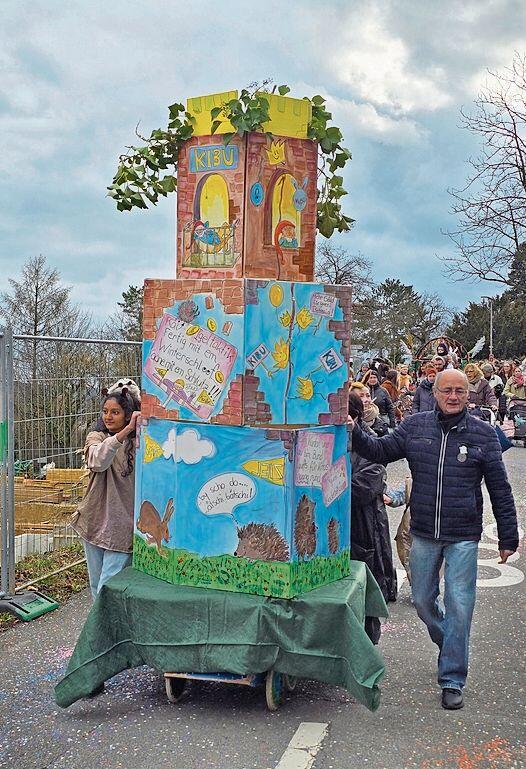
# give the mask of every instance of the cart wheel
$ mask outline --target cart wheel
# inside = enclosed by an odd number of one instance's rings
[[[296,688],[298,680],[297,676],[291,676],[287,674],[283,674],[283,682],[285,690],[289,692],[293,692]]]
[[[181,699],[187,684],[187,679],[167,676],[165,679],[166,694],[169,701],[173,703],[178,703]]]
[[[268,709],[271,711],[277,710],[282,701],[283,689],[283,679],[282,674],[269,670],[266,675],[266,681],[265,685],[266,693],[266,701]]]

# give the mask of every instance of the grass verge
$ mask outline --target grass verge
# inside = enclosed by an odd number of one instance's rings
[[[23,559],[16,566],[16,585],[25,584],[43,575],[73,563],[83,556],[83,550],[81,544],[77,543],[45,554],[34,554]],[[72,594],[77,593],[89,586],[86,563],[83,563],[61,572],[35,584],[35,588],[60,603],[64,603]],[[21,621],[10,614],[2,613],[0,617],[0,633]]]

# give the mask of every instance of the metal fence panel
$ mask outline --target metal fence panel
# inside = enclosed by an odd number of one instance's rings
[[[13,471],[8,470],[8,458],[0,457],[0,480],[3,519],[7,514],[10,492],[14,505],[14,525],[8,545],[10,561],[14,566],[14,552],[25,555],[31,552],[44,553],[72,539],[72,533],[66,524],[85,491],[87,474],[83,469],[83,448],[87,432],[96,422],[100,414],[101,389],[123,378],[132,379],[140,385],[141,359],[141,343],[112,340],[14,336],[12,346],[12,362],[8,358],[9,333],[6,329],[0,347],[0,370],[6,372],[0,381],[7,410],[5,418],[7,433],[11,433]],[[2,568],[2,590],[6,581]]]

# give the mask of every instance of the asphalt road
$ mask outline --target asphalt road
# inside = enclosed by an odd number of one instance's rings
[[[382,684],[382,704],[374,715],[353,701],[344,690],[304,680],[276,713],[267,712],[262,691],[224,685],[193,684],[181,705],[172,705],[166,700],[162,676],[147,668],[124,672],[108,683],[105,695],[76,703],[64,711],[54,705],[52,687],[62,674],[91,603],[87,591],[54,612],[28,624],[20,624],[0,636],[0,768],[5,769],[117,769],[159,769],[163,767],[222,769],[296,769],[313,764],[314,769],[498,769],[526,767],[526,722],[525,543],[508,568],[496,567],[496,549],[491,514],[486,504],[486,532],[480,547],[479,589],[472,633],[470,674],[465,692],[466,707],[460,711],[445,711],[440,707],[436,676],[436,650],[412,608],[407,581],[402,584],[399,597],[383,627],[381,646],[388,670]],[[522,530],[526,525],[526,449],[515,448],[506,453],[505,460],[514,491]],[[283,755],[300,723],[327,723],[328,732],[316,754],[297,749]],[[401,462],[388,468],[391,482],[404,479],[405,465]],[[396,531],[400,511],[390,511],[392,532]]]

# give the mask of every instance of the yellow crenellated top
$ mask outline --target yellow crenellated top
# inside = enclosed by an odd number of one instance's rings
[[[307,139],[307,129],[312,117],[312,106],[310,102],[304,99],[297,99],[264,92],[263,96],[270,102],[270,120],[263,125],[264,130],[279,136]],[[196,120],[194,127],[194,136],[206,136],[211,134],[211,126],[212,122],[210,112],[214,107],[219,107],[230,100],[238,98],[238,90],[190,98],[187,101],[187,110]],[[229,121],[224,120],[215,133],[219,135],[234,131],[233,127]]]

